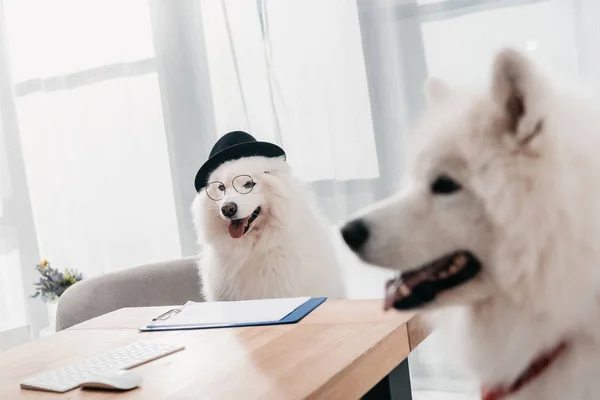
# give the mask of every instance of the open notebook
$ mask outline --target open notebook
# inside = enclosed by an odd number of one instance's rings
[[[183,307],[170,310],[156,317],[151,323],[139,329],[144,332],[151,331],[182,330],[214,328],[286,324],[298,322],[325,301],[325,298],[296,297],[298,298],[266,299],[258,300],[223,302],[188,302]]]

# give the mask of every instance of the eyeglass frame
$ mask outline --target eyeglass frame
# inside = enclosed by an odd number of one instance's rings
[[[232,186],[237,193],[245,195],[250,193],[256,185],[256,183],[250,175],[244,174],[233,177],[231,181]],[[205,186],[204,190],[208,198],[214,201],[218,201],[222,200],[225,196],[227,192],[227,188],[224,182],[218,181],[211,181]],[[252,183],[252,187],[246,192],[242,192],[237,189],[234,183],[235,180],[241,177],[245,177],[249,178]],[[216,200],[208,194],[208,189],[213,183],[217,183],[222,184],[224,188],[222,192],[222,196]],[[244,185],[248,183],[247,181]]]

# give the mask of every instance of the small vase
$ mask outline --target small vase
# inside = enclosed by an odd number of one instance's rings
[[[54,333],[56,326],[56,317],[57,313],[58,299],[51,299],[53,300],[47,300],[46,302],[47,311],[48,313],[49,327]]]

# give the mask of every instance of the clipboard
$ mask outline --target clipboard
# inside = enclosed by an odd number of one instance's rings
[[[206,329],[227,328],[257,326],[280,325],[297,323],[327,300],[327,297],[318,297],[316,298],[309,298],[282,318],[277,320],[261,321],[252,321],[236,323],[194,324],[177,324],[174,317],[181,313],[183,308],[172,309],[154,318],[152,323],[138,329],[141,332],[156,332],[165,331],[188,330]],[[173,324],[165,324],[163,322],[173,318]],[[156,324],[157,321],[161,324]]]

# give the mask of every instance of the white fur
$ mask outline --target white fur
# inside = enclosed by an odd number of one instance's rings
[[[527,58],[514,50],[504,50],[496,56],[490,91],[470,92],[451,88],[437,81],[429,85],[429,105],[414,140],[405,188],[399,195],[371,207],[360,214],[372,233],[359,254],[365,261],[399,270],[413,269],[450,251],[465,249],[472,251],[482,262],[483,270],[477,277],[457,288],[442,293],[425,308],[441,311],[438,323],[444,335],[485,386],[513,382],[539,354],[566,339],[569,348],[545,372],[508,399],[513,400],[600,400],[600,312],[598,308],[600,291],[600,112],[599,103],[559,91]],[[449,195],[434,195],[429,186],[441,174],[448,174],[462,185],[462,191]],[[525,107],[522,114],[511,111],[507,105],[514,98],[520,99]]]
[[[211,201],[203,190],[195,198],[192,209],[199,242],[202,248],[199,266],[205,298],[210,301],[225,301],[304,296],[326,296],[330,298],[342,298],[345,294],[343,279],[337,263],[330,233],[317,211],[309,192],[301,182],[294,177],[288,164],[284,160],[261,157],[250,157],[224,163],[211,174],[210,181],[219,181],[226,184],[227,189],[225,198],[219,202]],[[233,200],[238,206],[238,212],[242,218],[250,215],[258,205],[263,209],[249,231],[242,238],[234,239],[228,233],[227,222],[220,213],[221,204]],[[257,184],[249,194],[239,194],[231,186],[232,178],[242,174],[250,175]]]

